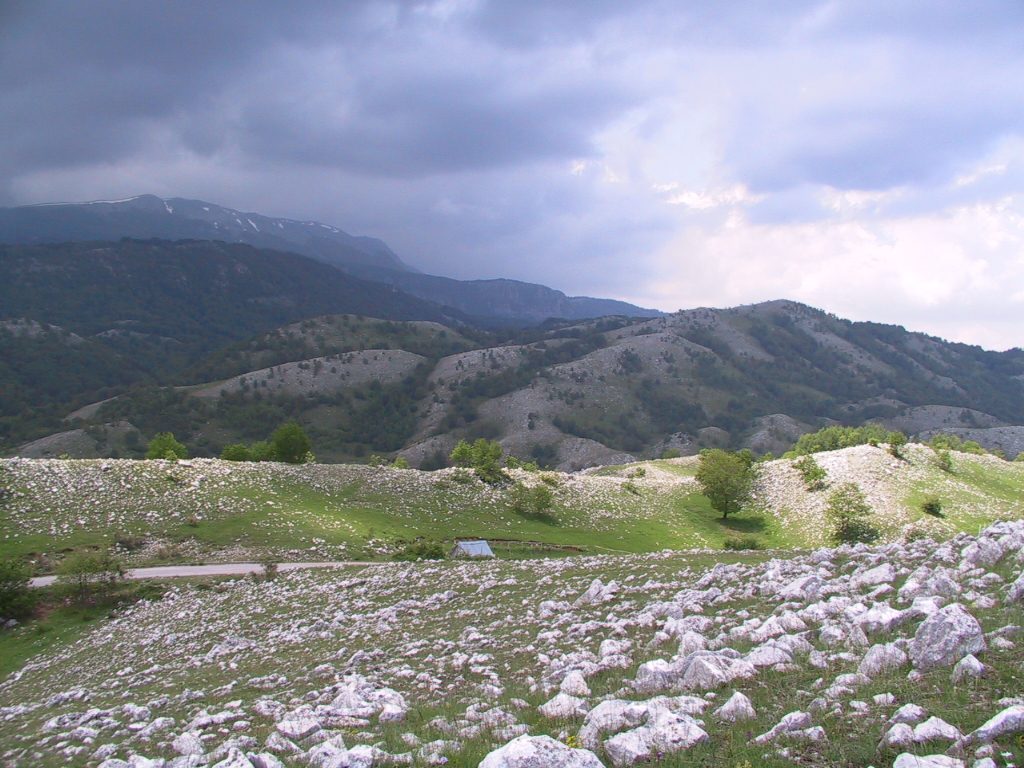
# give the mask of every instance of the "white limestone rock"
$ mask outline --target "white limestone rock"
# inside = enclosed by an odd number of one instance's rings
[[[903,723],[896,723],[889,728],[885,733],[882,738],[880,746],[888,748],[899,747],[911,747],[914,743],[914,730],[909,724]]]
[[[955,603],[945,607],[921,623],[910,645],[910,656],[916,669],[926,671],[945,666],[951,666],[966,655],[983,651],[987,648],[982,630],[976,619],[960,604]]]
[[[811,727],[811,718],[810,714],[800,711],[794,711],[784,716],[779,723],[774,726],[768,731],[760,735],[754,739],[754,743],[761,745],[769,743],[777,738],[782,734],[787,732],[801,730]]]
[[[646,702],[640,702],[615,699],[600,703],[588,713],[579,733],[579,737],[583,746],[594,751],[600,747],[602,735],[606,733],[615,733],[622,730],[639,726],[647,716],[648,706]]]
[[[214,764],[211,768],[254,768],[253,765],[242,751],[236,747],[230,749],[226,758]]]
[[[479,768],[603,768],[602,764],[594,753],[585,749],[573,749],[547,736],[534,737],[523,734],[501,747],[489,753],[479,765]]]
[[[568,719],[585,715],[590,708],[585,700],[563,692],[558,694],[553,698],[537,708],[541,715],[550,719]]]
[[[903,753],[898,756],[893,764],[893,768],[965,768],[965,763],[961,760],[943,755],[938,755],[918,756],[908,753]]]
[[[887,644],[877,644],[871,647],[858,667],[858,672],[872,679],[884,674],[896,671],[908,662],[908,657],[900,648],[892,643]]]
[[[646,725],[617,735],[604,742],[605,752],[616,768],[633,765],[639,762],[647,762],[650,758],[659,754],[668,755],[687,749],[708,739],[708,735],[693,718],[687,715],[666,710],[656,711]]]
[[[572,670],[560,683],[559,690],[563,693],[573,696],[582,698],[589,697],[591,693],[590,689],[582,673],[577,670]]]
[[[977,729],[967,736],[968,743],[980,743],[985,744],[990,743],[1007,735],[1024,732],[1024,705],[1011,705],[994,716]]]
[[[940,718],[933,716],[914,727],[914,742],[920,744],[938,740],[957,741],[963,737],[962,733],[956,728]]]
[[[720,720],[733,723],[746,720],[756,719],[756,712],[749,698],[737,691],[720,707],[714,711],[714,715]]]
[[[982,677],[985,675],[986,671],[985,665],[980,662],[974,655],[968,654],[955,665],[951,676],[953,683],[959,683],[965,681]]]

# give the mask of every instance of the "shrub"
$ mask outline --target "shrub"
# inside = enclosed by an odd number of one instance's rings
[[[827,476],[826,472],[811,455],[806,455],[793,463],[793,467],[799,472],[805,484],[806,490],[813,491],[820,490],[825,488]]]
[[[418,540],[406,544],[403,548],[394,554],[393,559],[401,561],[434,560],[444,559],[447,554],[447,548],[443,543],[436,541]]]
[[[880,531],[868,521],[872,511],[862,491],[855,483],[845,483],[830,495],[826,509],[826,519],[831,525],[831,538],[836,544],[853,543],[872,543],[880,538]]]
[[[30,587],[31,570],[27,564],[15,559],[2,559],[0,563],[0,622],[11,619],[21,620],[30,615],[35,605],[35,597]]]
[[[926,514],[937,517],[942,517],[942,501],[938,496],[932,495],[924,499],[921,504],[921,510]]]
[[[100,596],[110,591],[125,575],[125,569],[119,560],[108,551],[98,553],[83,553],[73,554],[64,560],[57,569],[58,583],[69,589],[82,603],[92,597]]]
[[[259,462],[274,461],[276,458],[274,448],[269,441],[258,441],[249,446],[251,461]]]
[[[221,453],[220,458],[227,461],[242,461],[247,462],[253,460],[250,448],[245,445],[240,443],[226,445]]]
[[[668,448],[661,452],[660,458],[664,460],[671,459],[680,458],[682,454],[680,450],[676,448]]]
[[[279,564],[273,557],[266,555],[259,559],[259,564],[261,567],[261,572],[259,575],[260,580],[267,581],[272,581],[277,577],[279,570]]]
[[[753,537],[749,536],[730,536],[725,539],[724,544],[724,549],[733,551],[752,550],[762,550],[764,546],[760,541]]]
[[[188,457],[188,452],[185,446],[177,440],[171,432],[157,433],[147,446],[146,459],[163,459],[172,460],[184,459]]]
[[[392,468],[399,469],[409,469],[410,465],[408,461],[405,457],[397,456],[391,464]]]
[[[632,479],[635,478],[642,478],[646,476],[646,468],[641,466],[642,467],[637,467],[630,471],[626,476]]]
[[[540,468],[536,461],[530,460],[524,460],[510,455],[505,462],[506,467],[513,469],[521,469],[528,472],[538,472]]]
[[[554,519],[550,512],[553,500],[553,493],[547,485],[542,484],[532,487],[528,487],[522,483],[517,483],[513,486],[510,496],[510,506],[515,513],[527,518],[552,520]]]
[[[793,448],[786,456],[796,456],[825,451],[829,451],[866,444],[876,445],[880,442],[884,442],[889,435],[883,427],[873,424],[869,424],[861,427],[850,427],[834,426],[826,427],[816,432],[803,435],[798,439]]]
[[[953,467],[950,451],[945,449],[936,450],[935,464],[941,470],[948,473],[952,473]]]
[[[903,449],[907,443],[907,438],[905,434],[899,431],[889,432],[886,438],[889,453],[894,457],[900,459],[904,458],[903,453]]]
[[[978,455],[982,455],[986,453],[985,449],[978,443],[972,440],[963,440],[960,436],[949,434],[941,433],[935,435],[929,440],[928,445],[937,451],[942,450],[954,451]]]

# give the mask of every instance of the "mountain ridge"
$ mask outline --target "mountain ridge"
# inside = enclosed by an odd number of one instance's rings
[[[423,274],[403,261],[387,244],[377,238],[350,235],[337,227],[315,221],[284,218],[243,211],[200,200],[146,194],[117,200],[76,203],[45,203],[0,209],[0,243],[29,244],[133,239],[208,240],[245,243],[254,247],[294,252],[320,261],[363,279],[392,285],[420,299],[452,307],[487,325],[530,325],[555,317],[575,320],[613,314],[653,317],[663,313],[615,300],[568,296],[562,292],[539,284],[507,280],[462,280]]]

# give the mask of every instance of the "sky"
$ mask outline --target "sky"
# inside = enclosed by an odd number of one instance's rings
[[[853,320],[874,320],[998,350],[1024,346],[1024,6],[1020,0],[685,1],[661,0],[364,2],[0,0],[0,205],[122,198],[144,193],[195,198],[266,215],[316,220],[385,240],[405,261],[426,272],[465,279],[505,277],[543,283],[573,294],[617,298],[664,310],[792,298]]]

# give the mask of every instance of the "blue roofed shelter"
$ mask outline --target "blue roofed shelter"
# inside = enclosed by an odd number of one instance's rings
[[[457,542],[451,551],[449,556],[453,558],[492,558],[495,556],[487,541],[483,540],[476,540],[472,541],[461,541]]]

